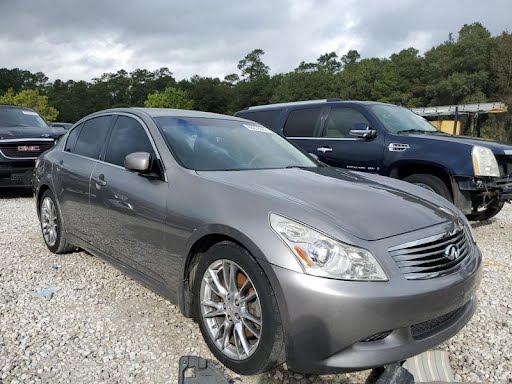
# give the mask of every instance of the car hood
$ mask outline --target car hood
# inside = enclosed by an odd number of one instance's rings
[[[503,155],[505,150],[512,151],[512,145],[509,145],[491,140],[481,138],[477,138],[473,137],[452,135],[432,134],[411,134],[410,136],[423,139],[429,139],[438,141],[449,142],[453,142],[461,144],[465,144],[473,146],[481,146],[486,147],[492,150],[495,155]]]
[[[0,126],[0,140],[25,139],[48,138],[52,138],[56,139],[62,136],[67,132],[64,128],[58,127],[17,127],[4,127]]]
[[[374,175],[364,174],[327,167],[318,168],[235,171],[223,171],[197,172],[201,177],[238,188],[246,193],[259,193],[271,198],[281,200],[283,209],[280,213],[286,215],[286,206],[291,203],[301,206],[305,211],[314,212],[329,221],[346,233],[364,240],[377,240],[435,225],[454,219],[454,207],[444,199],[432,193],[404,182]]]

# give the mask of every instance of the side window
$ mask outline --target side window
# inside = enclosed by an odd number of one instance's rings
[[[254,121],[259,123],[263,125],[268,128],[272,129],[274,127],[275,123],[282,110],[279,109],[275,110],[260,111],[240,113],[239,117]]]
[[[98,159],[100,154],[101,148],[105,141],[112,118],[112,116],[102,116],[85,121],[83,126],[79,134],[74,148],[72,152],[77,154],[95,159]]]
[[[123,166],[125,158],[128,154],[136,152],[147,152],[151,154],[154,154],[153,148],[145,130],[139,122],[132,118],[124,116],[119,116],[115,124],[107,146],[105,157],[105,161],[112,164]]]
[[[284,135],[288,137],[313,137],[316,126],[319,122],[321,108],[310,108],[308,109],[301,109],[292,111],[288,117],[284,127]]]
[[[368,121],[363,114],[356,110],[351,108],[332,108],[326,121],[323,137],[338,138],[355,138],[349,132],[353,129],[353,125],[357,123],[364,123],[369,125]]]
[[[82,123],[71,130],[68,136],[64,150],[67,152],[73,152],[73,150],[77,141],[78,136],[80,132],[80,131],[84,124]]]

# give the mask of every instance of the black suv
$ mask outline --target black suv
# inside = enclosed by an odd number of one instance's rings
[[[0,187],[19,186],[30,186],[36,159],[45,151],[53,147],[56,140],[67,131],[63,128],[50,128],[43,118],[35,111],[29,108],[13,106],[0,105]]]
[[[327,99],[250,107],[236,113],[237,116],[258,122],[283,135],[306,151],[317,156],[320,161],[332,166],[373,173],[404,180],[434,191],[454,203],[470,220],[484,220],[494,216],[501,210],[504,204],[512,199],[512,146],[476,138],[449,135],[439,131],[427,121],[406,108],[382,103],[358,101],[343,101],[336,99]]]

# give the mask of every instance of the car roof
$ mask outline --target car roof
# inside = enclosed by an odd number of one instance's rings
[[[247,107],[238,112],[243,112],[263,110],[270,109],[280,109],[293,107],[300,106],[317,105],[324,104],[332,105],[343,104],[356,104],[371,105],[375,104],[392,105],[394,104],[390,104],[373,101],[350,100],[334,99],[321,99],[317,100],[310,100],[300,101],[281,103],[262,105]]]
[[[134,113],[141,112],[153,118],[160,117],[196,117],[216,119],[233,120],[241,121],[245,119],[227,115],[208,112],[189,110],[161,108],[148,108],[135,107],[131,108],[115,108],[96,112],[98,113],[113,112],[117,112]]]

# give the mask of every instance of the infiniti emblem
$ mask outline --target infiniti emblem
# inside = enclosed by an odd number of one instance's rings
[[[445,256],[447,259],[452,261],[458,258],[460,254],[460,252],[459,248],[455,245],[454,246],[453,244],[446,247],[444,252]]]

